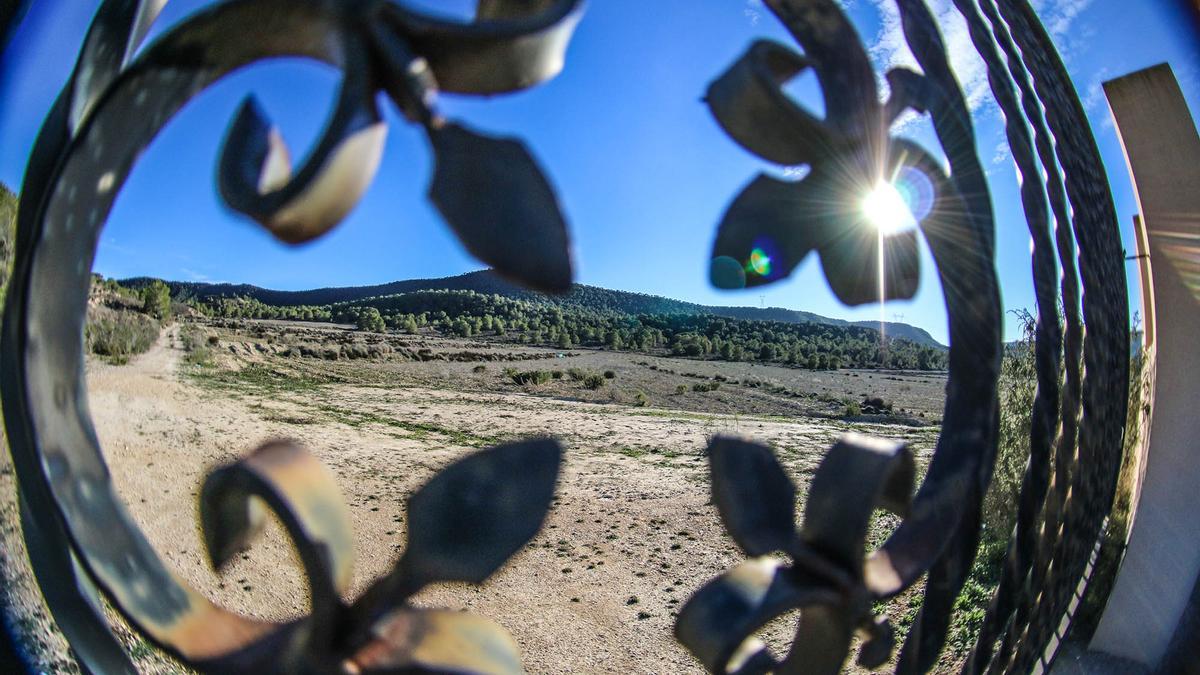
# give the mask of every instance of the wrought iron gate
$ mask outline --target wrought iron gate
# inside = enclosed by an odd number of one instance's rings
[[[446,23],[385,0],[229,0],[186,20],[134,55],[162,2],[106,0],[87,35],[74,75],[49,113],[28,166],[21,194],[16,262],[3,323],[3,405],[30,556],[49,607],[84,669],[95,672],[134,672],[98,607],[97,589],[152,642],[198,670],[512,672],[521,669],[515,646],[501,628],[481,617],[413,608],[407,600],[424,585],[453,580],[481,583],[538,531],[552,497],[561,450],[550,438],[488,449],[450,466],[409,498],[409,544],[398,565],[350,606],[340,599],[350,578],[351,536],[334,481],[302,448],[274,442],[209,475],[200,499],[205,541],[216,567],[248,543],[257,523],[249,501],[260,497],[281,518],[302,559],[313,597],[311,615],[282,625],[250,619],[213,604],[173,575],[131,520],[112,486],[87,409],[81,338],[91,265],[102,224],[139,154],[183,104],[226,73],[260,59],[288,54],[323,60],[344,71],[335,111],[311,155],[293,172],[259,107],[248,99],[233,122],[221,156],[218,183],[225,202],[288,242],[308,240],[334,227],[370,184],[386,133],[375,95],[381,91],[428,136],[437,164],[429,197],[468,250],[501,273],[534,289],[562,292],[572,280],[566,229],[553,188],[521,141],[485,136],[438,114],[436,95],[500,94],[556,76],[582,7],[578,0],[480,0],[475,24]],[[921,0],[896,0],[906,39],[923,72],[892,69],[886,101],[859,37],[834,0],[763,0],[804,50],[761,40],[712,83],[705,100],[732,141],[773,163],[811,168],[798,183],[760,176],[732,201],[719,225],[712,256],[712,279],[717,286],[751,286],[778,281],[815,249],[834,293],[849,305],[913,295],[919,279],[916,232],[877,242],[857,229],[858,194],[884,177],[908,171],[934,189],[919,227],[936,263],[950,321],[950,368],[943,428],[928,473],[917,487],[912,456],[902,445],[851,435],[831,447],[814,478],[803,523],[794,524],[795,489],[768,448],[745,440],[719,437],[709,448],[713,496],[729,534],[752,559],[699,588],[679,614],[675,635],[712,673],[837,672],[860,634],[859,663],[872,668],[888,662],[895,650],[893,631],[871,608],[925,579],[924,603],[896,659],[898,672],[926,672],[938,662],[955,600],[976,555],[983,498],[996,456],[1001,320],[989,187],[977,156],[971,119],[932,14]],[[1128,373],[1128,308],[1118,229],[1108,183],[1081,104],[1051,41],[1026,0],[953,0],[967,23],[1005,120],[1034,251],[1038,374],[1028,466],[1003,574],[966,672],[1027,672],[1046,652],[1110,510],[1121,456]],[[820,81],[827,116],[819,119],[784,95],[782,84],[810,67]],[[777,658],[753,637],[765,623],[799,607],[796,637],[787,654]],[[889,132],[899,115],[928,113],[946,159]],[[903,523],[877,551],[863,551],[866,526],[876,506],[902,515]],[[763,245],[776,252],[771,270],[752,264]]]

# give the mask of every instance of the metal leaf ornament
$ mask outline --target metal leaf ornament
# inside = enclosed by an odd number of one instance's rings
[[[787,276],[812,251],[817,251],[830,286],[840,300],[850,305],[913,296],[920,276],[915,231],[886,237],[865,223],[861,200],[883,181],[912,191],[908,205],[937,270],[948,315],[950,340],[946,407],[936,449],[921,486],[912,499],[894,503],[890,486],[880,493],[881,502],[909,514],[859,571],[860,542],[827,538],[857,532],[865,499],[852,482],[832,491],[822,476],[839,474],[825,468],[855,455],[832,449],[813,484],[802,539],[826,542],[820,555],[803,563],[810,570],[839,559],[838,568],[862,578],[839,587],[874,598],[891,598],[927,575],[924,600],[899,656],[899,672],[924,672],[933,666],[946,639],[950,611],[971,567],[980,526],[981,501],[989,483],[996,452],[1001,325],[999,288],[995,269],[993,219],[988,186],[977,156],[969,113],[931,13],[921,0],[896,0],[906,41],[923,73],[898,68],[887,73],[891,97],[881,104],[874,72],[859,37],[835,0],[763,0],[805,50],[802,56],[779,44],[760,41],[710,87],[706,101],[718,122],[737,143],[772,163],[809,167],[807,175],[794,183],[760,175],[731,203],[718,228],[711,261],[711,279],[718,287],[737,288],[770,283]],[[803,610],[797,641],[781,669],[787,672],[833,672],[844,657],[850,628],[869,623],[854,599]],[[729,530],[752,556],[781,538],[782,515],[742,500],[735,514],[723,516]],[[728,666],[739,630],[684,631],[683,614],[676,631],[709,668]],[[946,160],[945,165],[917,144],[890,135],[890,126],[908,109],[929,115]],[[809,67],[816,73],[825,100],[825,119],[815,117],[784,95],[782,84]],[[714,497],[722,500],[726,474],[739,470],[775,486],[773,471],[714,464]],[[862,661],[882,664],[892,647],[877,639],[863,650]],[[876,470],[870,452],[839,470],[845,475]],[[804,642],[834,645],[826,652],[793,659]],[[786,490],[763,489],[782,505]],[[807,549],[784,550],[795,559]],[[700,643],[705,636],[718,642],[706,647]],[[878,474],[866,485],[883,485]],[[774,583],[760,582],[762,593]]]
[[[515,672],[521,666],[511,639],[487,620],[407,606],[407,598],[421,586],[447,580],[483,581],[540,528],[557,475],[559,447],[551,441],[532,441],[478,454],[447,470],[455,488],[422,492],[410,514],[420,525],[399,569],[351,607],[343,601],[352,565],[348,520],[332,479],[312,458],[290,443],[273,443],[214,473],[204,486],[201,513],[208,554],[216,567],[250,543],[268,508],[280,518],[299,552],[312,592],[312,615],[286,624],[256,620],[217,606],[174,574],[134,522],[112,483],[88,408],[83,338],[92,264],[102,227],[139,156],[185,103],[228,74],[265,58],[300,57],[322,61],[343,71],[340,93],[324,130],[309,154],[295,164],[281,137],[253,98],[242,104],[230,127],[216,167],[219,192],[231,208],[256,220],[282,241],[302,243],[327,231],[351,210],[375,174],[386,133],[376,94],[383,92],[428,135],[436,160],[430,196],[467,248],[502,274],[539,290],[565,291],[572,280],[566,230],[554,191],[527,150],[516,140],[488,137],[438,115],[435,94],[492,95],[524,89],[556,75],[582,7],[578,0],[481,0],[471,24],[441,20],[384,0],[230,0],[207,6],[140,47],[163,0],[105,0],[98,10],[71,77],[42,126],[22,182],[15,263],[5,306],[0,387],[30,555],[50,610],[85,671],[130,674],[137,671],[109,628],[99,597],[104,596],[140,634],[197,670],[209,672]],[[459,489],[489,497],[469,504],[455,499]]]
[[[335,108],[319,141],[298,169],[293,170],[289,150],[256,101],[248,98],[230,127],[221,155],[218,176],[220,192],[229,207],[259,222],[283,242],[301,243],[319,236],[340,222],[366,192],[378,167],[386,137],[386,125],[376,104],[376,92],[385,92],[410,120],[424,128],[436,161],[428,196],[468,250],[501,274],[538,290],[562,292],[571,284],[571,266],[566,225],[553,190],[535,159],[520,140],[494,138],[443,119],[436,110],[437,93],[492,95],[526,88],[556,75],[561,68],[563,52],[580,12],[578,0],[533,3],[507,0],[479,2],[476,23],[464,25],[434,19],[382,1],[349,3],[345,11],[347,23],[322,55],[346,71]]]
[[[915,165],[925,165],[935,175],[925,176],[926,168],[910,174],[923,202],[921,218],[934,211],[934,185],[945,181],[941,170],[915,146],[898,144],[887,135],[888,111],[880,104],[874,73],[852,27],[840,13],[821,2],[770,0],[767,4],[808,51],[803,57],[778,42],[756,41],[736,63],[711,84],[705,97],[712,114],[729,136],[752,153],[777,164],[809,167],[808,175],[794,182],[761,174],[731,203],[720,224],[713,248],[709,278],[720,288],[756,287],[787,277],[811,251],[818,251],[826,278],[838,299],[850,305],[914,296],[919,278],[916,232],[907,231],[882,238],[867,221],[861,207],[863,196]],[[827,119],[817,118],[790,99],[781,87],[806,69],[813,69],[823,87]]]
[[[210,472],[201,494],[201,525],[213,565],[219,571],[228,560],[249,547],[265,519],[263,504],[280,518],[297,550],[311,588],[311,614],[290,624],[272,624],[252,648],[227,653],[194,664],[206,670],[263,668],[271,672],[407,672],[522,673],[517,646],[503,629],[488,619],[459,612],[419,609],[407,605],[410,597],[429,584],[451,582],[482,583],[538,532],[550,507],[561,460],[561,449],[553,440],[534,440],[486,449],[448,466],[408,499],[409,545],[391,573],[380,579],[351,606],[343,602],[353,574],[353,538],[349,515],[332,475],[303,449],[289,441],[271,441],[243,459]],[[210,630],[237,619],[231,614],[204,620]],[[185,651],[194,647],[185,636],[169,646]],[[279,652],[264,650],[262,645],[274,645]]]
[[[819,468],[810,489],[803,528],[794,527],[795,488],[770,450],[765,446],[732,437],[718,437],[708,447],[713,483],[713,498],[727,531],[751,559],[696,591],[681,610],[675,626],[676,637],[712,672],[741,674],[775,672],[835,673],[840,670],[855,631],[867,636],[859,660],[863,666],[878,667],[889,658],[893,644],[892,631],[885,618],[874,617],[870,603],[885,596],[874,578],[883,569],[864,561],[863,551],[869,519],[876,508],[884,508],[905,516],[911,500],[914,477],[913,457],[904,445],[850,434],[834,445]],[[796,638],[787,656],[777,659],[754,634],[766,623],[794,609],[801,609]],[[792,559],[789,566],[771,555],[781,553]]]

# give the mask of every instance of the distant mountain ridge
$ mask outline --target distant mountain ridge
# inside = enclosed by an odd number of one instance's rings
[[[245,296],[273,306],[322,305],[359,301],[375,297],[429,290],[462,290],[515,298],[636,314],[660,314],[683,313],[707,314],[736,319],[774,321],[789,323],[814,323],[838,326],[853,326],[878,330],[879,322],[834,319],[809,312],[775,307],[761,308],[741,306],[710,306],[646,294],[615,290],[581,284],[573,284],[572,290],[561,296],[550,296],[526,290],[509,283],[487,269],[444,278],[402,280],[378,285],[322,288],[300,291],[280,291],[244,284],[168,281],[173,296],[183,294],[201,298]],[[884,322],[888,336],[906,339],[921,345],[945,348],[924,329],[904,323]],[[136,277],[119,281],[124,286],[139,287],[151,281],[149,277]]]

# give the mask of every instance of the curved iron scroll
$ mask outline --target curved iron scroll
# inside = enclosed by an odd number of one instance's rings
[[[352,566],[349,529],[335,485],[318,463],[290,442],[273,442],[208,476],[200,502],[206,544],[216,568],[253,539],[264,503],[280,517],[300,555],[313,596],[311,615],[285,625],[254,621],[215,606],[173,576],[128,517],[109,480],[85,401],[81,336],[90,268],[102,224],[140,152],[184,103],[230,71],[266,57],[299,56],[331,63],[345,74],[320,140],[297,166],[258,102],[248,98],[230,126],[218,165],[218,188],[225,202],[285,242],[305,242],[331,229],[351,210],[374,176],[387,130],[375,94],[382,92],[427,135],[436,162],[428,196],[467,249],[501,273],[536,290],[563,291],[572,279],[566,226],[550,183],[520,141],[483,135],[438,114],[437,94],[494,95],[534,85],[557,74],[581,5],[578,0],[480,0],[473,24],[449,23],[383,0],[229,0],[187,20],[138,52],[161,1],[106,0],[88,34],[74,74],[49,115],[27,167],[20,204],[16,265],[5,311],[0,384],[29,550],[49,605],[85,670],[134,672],[100,612],[100,592],[152,641],[201,671],[515,672],[521,663],[508,635],[484,618],[410,607],[406,601],[424,585],[446,581],[482,582],[538,530],[551,498],[560,459],[556,442],[537,440],[490,449],[447,468],[409,499],[409,545],[397,566],[350,606],[343,599]],[[728,532],[752,559],[705,585],[682,607],[675,635],[714,673],[835,672],[845,663],[856,633],[865,637],[858,663],[875,668],[894,658],[894,630],[871,607],[925,580],[923,605],[895,660],[897,672],[928,672],[941,654],[953,608],[976,553],[983,499],[996,455],[1001,322],[990,198],[968,110],[932,15],[922,0],[896,0],[908,45],[922,72],[896,68],[885,75],[891,94],[883,101],[869,57],[835,0],[763,0],[805,51],[761,40],[710,86],[706,100],[716,120],[734,141],[768,161],[811,169],[799,182],[759,175],[733,200],[720,222],[712,252],[711,279],[720,288],[775,283],[815,250],[832,290],[847,305],[913,296],[920,276],[917,231],[886,237],[864,227],[858,199],[881,181],[909,179],[929,191],[917,224],[937,267],[950,322],[950,368],[942,433],[924,479],[914,492],[914,458],[900,445],[850,435],[831,448],[813,480],[802,526],[794,524],[795,488],[767,447],[718,437],[709,448],[715,502]],[[1022,181],[1021,196],[1033,242],[1038,376],[1029,461],[1004,571],[965,671],[1025,672],[1045,654],[1110,509],[1121,451],[1127,372],[1128,320],[1115,214],[1104,173],[1081,106],[1048,37],[1026,0],[954,0],[984,61]],[[820,119],[786,97],[782,84],[810,67],[821,84],[827,115]],[[765,622],[800,608],[795,642],[778,658],[753,636]],[[929,114],[945,159],[890,131],[909,110]],[[901,515],[901,524],[877,551],[864,552],[866,526],[876,506]]]
[[[299,551],[312,589],[312,614],[284,625],[252,620],[214,605],[171,574],[130,518],[111,483],[87,409],[82,341],[90,269],[101,227],[136,158],[183,103],[229,72],[267,57],[300,56],[331,63],[345,73],[336,104],[318,142],[297,168],[255,100],[246,100],[230,128],[218,166],[218,185],[225,202],[287,242],[307,241],[336,225],[362,195],[378,164],[386,131],[375,93],[385,92],[409,120],[424,127],[436,160],[429,196],[469,251],[505,275],[539,290],[564,291],[572,280],[566,229],[554,191],[520,141],[486,136],[440,116],[436,94],[497,94],[529,87],[557,74],[581,6],[577,0],[480,0],[475,23],[461,24],[432,18],[383,0],[232,0],[205,10],[171,29],[138,54],[139,43],[163,2],[107,0],[96,15],[76,67],[37,140],[23,184],[16,258],[3,327],[3,401],[31,556],[50,608],[85,670],[100,672],[134,672],[100,612],[95,585],[136,628],[160,646],[199,670],[285,672],[518,672],[520,659],[505,632],[482,618],[408,607],[407,599],[425,585],[447,581],[482,582],[539,529],[555,486],[560,450],[555,441],[534,441],[493,448],[446,469],[409,500],[410,543],[398,566],[350,607],[341,600],[350,578],[350,532],[336,488],[317,463],[291,443],[269,443],[245,459],[210,475],[201,498],[205,537],[214,566],[250,542],[261,514],[249,504],[261,499],[281,518]]]
[[[879,550],[861,560],[862,524],[831,531],[827,541],[791,537],[789,485],[766,449],[723,438],[711,445],[714,497],[726,527],[749,556],[786,552],[794,564],[752,573],[767,562],[750,562],[703,587],[682,610],[675,629],[680,639],[712,672],[837,672],[856,628],[867,637],[858,661],[874,667],[889,659],[889,633],[862,602],[893,596],[927,574],[922,606],[896,660],[897,672],[927,672],[938,662],[957,597],[971,567],[980,533],[981,502],[990,480],[997,445],[997,382],[1000,353],[999,298],[994,269],[994,228],[986,177],[976,156],[971,121],[933,18],[922,0],[896,0],[905,36],[922,74],[899,68],[886,73],[891,98],[881,104],[868,56],[834,0],[764,0],[804,49],[803,56],[778,43],[760,41],[710,86],[706,102],[723,129],[744,148],[773,163],[809,166],[806,177],[794,183],[760,175],[731,203],[718,228],[710,272],[716,286],[739,289],[783,279],[814,249],[834,293],[847,305],[913,296],[919,278],[915,232],[885,237],[866,224],[857,199],[881,181],[918,180],[934,188],[926,212],[915,214],[940,275],[950,323],[950,361],[944,424],[928,473],[898,528]],[[1110,508],[1120,456],[1127,374],[1127,310],[1112,199],[1081,108],[1046,34],[1025,0],[981,0],[988,27],[971,0],[955,1],[985,62],[1022,180],[1022,196],[1032,239],[1038,322],[1036,337],[1037,390],[1030,433],[1030,458],[1004,571],[966,671],[1027,672],[1043,656]],[[870,505],[881,480],[870,461],[845,462],[841,444],[832,449],[815,477],[809,498]],[[949,165],[949,175],[922,148],[889,136],[889,127],[907,108],[928,113]],[[776,659],[752,634],[768,620],[800,607],[796,638],[785,658]],[[811,67],[824,93],[826,116],[821,120],[787,98],[782,84]],[[1061,265],[1061,287],[1066,323],[1065,355],[1055,290],[1056,249]],[[752,482],[747,464],[762,464],[754,494],[730,489]],[[803,532],[838,519],[815,516],[810,504]],[[1082,280],[1084,317],[1090,329],[1084,344],[1078,310]],[[1089,380],[1080,381],[1082,351]],[[1052,244],[1049,215],[1058,222]]]

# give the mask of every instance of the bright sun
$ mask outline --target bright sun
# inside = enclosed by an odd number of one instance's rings
[[[862,200],[862,212],[868,222],[883,235],[890,235],[908,229],[915,224],[915,220],[908,204],[894,185],[888,182],[881,182]]]

